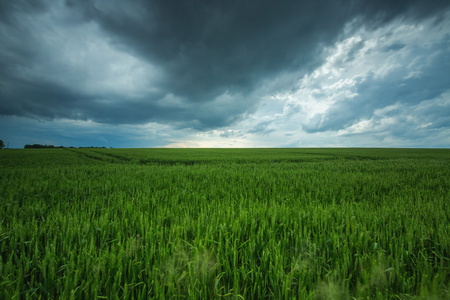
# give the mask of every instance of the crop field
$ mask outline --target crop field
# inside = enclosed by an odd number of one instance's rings
[[[446,149],[42,149],[0,150],[0,299],[318,299],[449,299],[450,271],[450,150]]]

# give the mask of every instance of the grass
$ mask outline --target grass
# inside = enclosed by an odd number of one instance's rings
[[[148,299],[208,299],[212,298],[241,299],[449,299],[450,219],[450,151],[445,149],[116,149],[35,149],[0,151],[0,299]]]

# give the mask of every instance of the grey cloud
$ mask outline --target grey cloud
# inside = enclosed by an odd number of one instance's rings
[[[100,10],[93,3],[89,8],[84,7],[89,17],[97,22],[108,32],[116,37],[121,46],[129,49],[138,55],[162,66],[169,73],[165,88],[171,90],[174,94],[186,96],[192,101],[203,102],[226,91],[244,92],[255,87],[261,76],[269,76],[286,68],[306,68],[317,64],[316,52],[321,44],[334,40],[340,29],[347,20],[345,11],[326,8],[316,2],[301,3],[297,2],[286,2],[286,5],[274,5],[270,2],[251,3],[213,1],[201,2],[160,1],[158,2],[140,2],[139,6],[146,14],[136,19],[131,14],[122,14],[120,8],[113,13]],[[324,31],[321,25],[325,20],[329,23]]]
[[[402,43],[395,43],[393,44],[392,44],[383,48],[382,51],[387,52],[392,51],[396,51],[401,49],[405,47],[406,45]]]
[[[209,129],[227,125],[242,119],[246,113],[255,111],[259,97],[253,93],[261,85],[282,73],[291,72],[305,74],[319,65],[324,57],[320,54],[323,48],[342,38],[344,26],[354,19],[356,25],[378,26],[400,16],[407,21],[437,15],[449,8],[449,1],[329,1],[134,1],[67,1],[56,4],[52,1],[1,1],[0,6],[0,115],[16,115],[49,118],[91,119],[97,122],[134,124],[152,121],[175,124],[179,128]],[[57,56],[61,61],[65,59],[63,50],[54,49],[48,54],[48,45],[44,46],[40,36],[50,22],[52,26],[77,26],[81,24],[97,24],[101,30],[101,38],[117,49],[159,68],[163,74],[154,88],[158,91],[135,97],[122,94],[87,92],[81,88],[80,75],[75,76],[69,71],[51,67],[46,71],[68,79],[70,84],[29,77],[29,67],[44,64]],[[344,106],[329,114],[333,122],[320,129],[339,128],[355,116],[338,117]],[[182,101],[180,106],[166,106],[162,101],[170,93]],[[359,111],[370,113],[374,107],[365,108],[364,101],[359,100]],[[229,95],[228,103],[215,103],[222,95]],[[419,98],[433,95],[433,86]],[[372,88],[361,86],[359,92],[363,95]],[[57,39],[81,38],[68,36],[52,36]],[[65,17],[46,17],[51,12]],[[405,93],[391,86],[390,92]],[[408,98],[413,99],[418,89]]]
[[[370,127],[362,131],[353,132],[347,129],[342,136],[371,136],[381,141],[387,139],[399,141],[409,141],[405,144],[417,145],[417,141],[421,141],[420,147],[448,147],[449,138],[446,134],[450,129],[450,116],[444,112],[450,111],[450,94],[448,93],[442,96],[432,100],[425,101],[416,105],[401,105],[385,114],[378,114],[374,115],[368,120]]]
[[[261,121],[259,122],[249,130],[247,132],[251,134],[252,133],[254,133],[266,135],[270,133],[271,132],[275,131],[275,129],[268,129],[268,127],[272,124],[272,120],[264,120],[266,121]]]

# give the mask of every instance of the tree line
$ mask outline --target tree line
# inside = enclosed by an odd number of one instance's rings
[[[36,144],[30,145],[28,144],[23,147],[26,149],[30,149],[47,148],[78,148],[76,147],[71,146],[69,147],[62,146],[46,145]],[[80,148],[91,148],[102,149],[106,149],[106,147],[98,147],[91,146],[87,147],[77,147]]]
[[[62,146],[47,145],[35,144],[27,144],[23,147],[26,149],[30,149],[49,148],[78,148],[73,146],[68,147]],[[107,148],[103,146],[101,147],[88,146],[86,147],[77,147],[80,148],[90,148],[101,149],[105,149]],[[1,149],[5,148],[5,144],[2,139],[1,141],[0,139],[0,149]]]

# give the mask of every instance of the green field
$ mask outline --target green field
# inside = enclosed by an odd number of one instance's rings
[[[24,150],[0,150],[0,299],[148,299],[212,299],[448,299],[450,279],[450,149],[127,149],[28,149]]]

